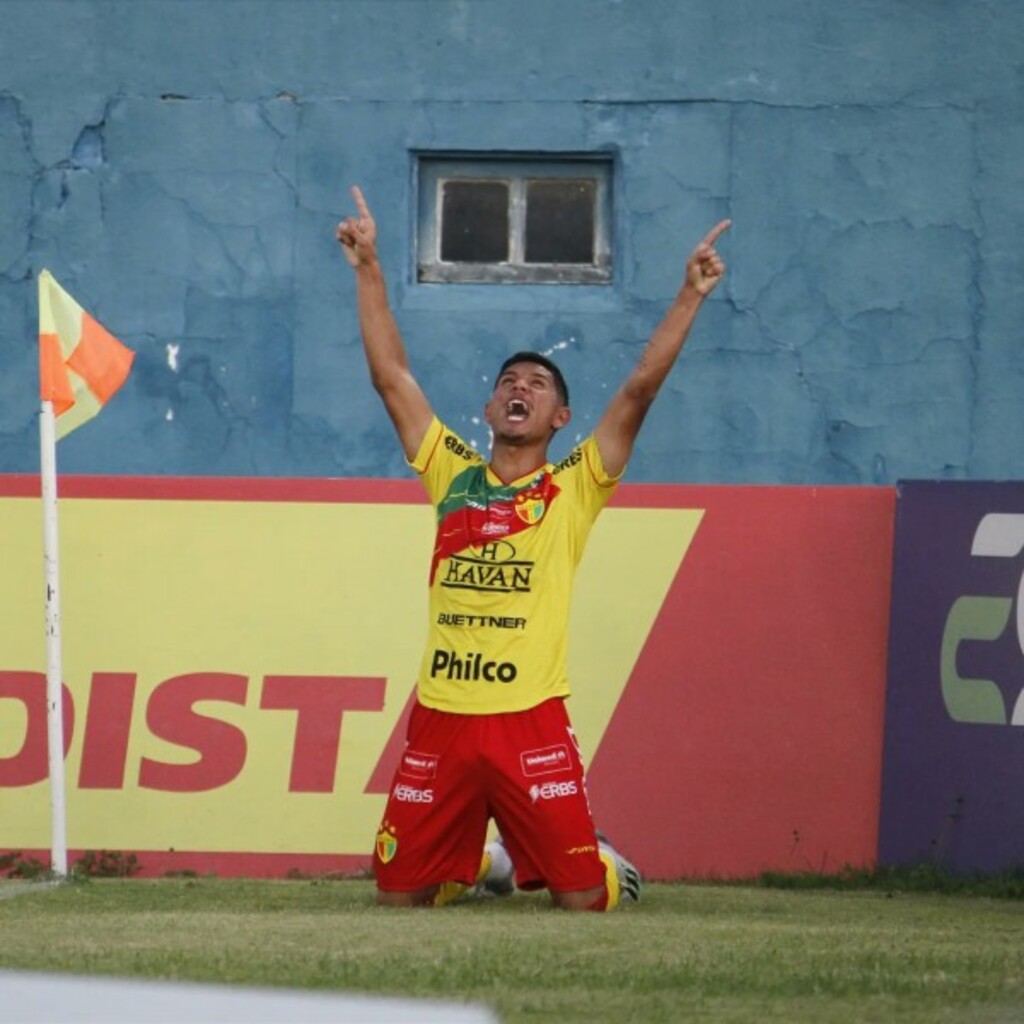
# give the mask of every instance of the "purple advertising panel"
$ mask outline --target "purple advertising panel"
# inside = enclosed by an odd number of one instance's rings
[[[887,865],[932,861],[958,872],[991,872],[1024,866],[1024,483],[906,482],[898,484],[878,861]]]

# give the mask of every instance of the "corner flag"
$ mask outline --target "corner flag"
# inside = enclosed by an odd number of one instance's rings
[[[47,662],[46,685],[47,729],[51,816],[51,871],[59,879],[67,876],[67,826],[66,822],[62,698],[63,679],[61,641],[56,456],[56,441],[96,415],[126,380],[135,354],[109,333],[60,286],[45,268],[38,278],[40,377],[40,468],[44,537],[45,601]]]
[[[113,336],[63,289],[45,268],[39,275],[39,328],[41,400],[52,402],[56,421],[56,438],[60,439],[96,415],[126,380],[135,354]]]

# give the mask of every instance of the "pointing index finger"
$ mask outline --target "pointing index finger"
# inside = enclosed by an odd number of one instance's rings
[[[356,204],[360,217],[367,218],[371,217],[370,211],[359,186],[352,186],[352,194]]]
[[[716,224],[706,235],[699,244],[698,248],[709,247],[713,246],[715,242],[731,225],[731,219],[725,219]]]

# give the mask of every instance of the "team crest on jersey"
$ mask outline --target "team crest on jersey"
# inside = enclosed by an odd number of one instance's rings
[[[516,496],[515,501],[515,511],[519,518],[528,525],[536,525],[543,517],[546,510],[546,504],[544,499],[529,492],[525,492]]]
[[[514,485],[492,484],[487,477],[487,466],[476,462],[457,474],[436,506],[437,530],[429,580],[432,587],[439,567],[444,560],[475,546],[483,546],[497,537],[508,538],[538,525],[559,495],[561,489],[553,482],[549,468],[542,469],[525,487],[517,489]]]
[[[398,841],[391,825],[384,824],[376,837],[376,851],[378,859],[384,864],[388,864],[394,857],[397,851]]]

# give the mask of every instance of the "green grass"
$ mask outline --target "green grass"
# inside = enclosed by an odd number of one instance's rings
[[[367,881],[255,881],[206,879],[95,880],[36,890],[24,882],[0,882],[0,967],[339,990],[466,1000],[492,1005],[506,1024],[533,1022],[711,1021],[918,1022],[1006,1022],[1024,1019],[1024,901],[944,893],[917,893],[869,888],[780,890],[759,885],[648,884],[642,903],[610,915],[568,914],[550,910],[545,897],[522,895],[428,911],[379,910],[373,906],[373,886]],[[29,891],[3,899],[12,888]]]
[[[837,873],[825,874],[814,872],[765,872],[757,880],[757,884],[772,888],[801,889],[875,890],[889,893],[896,892],[941,893],[1015,899],[1024,899],[1024,868],[995,873],[958,873],[931,862],[923,862],[915,865],[858,869],[847,867]]]

